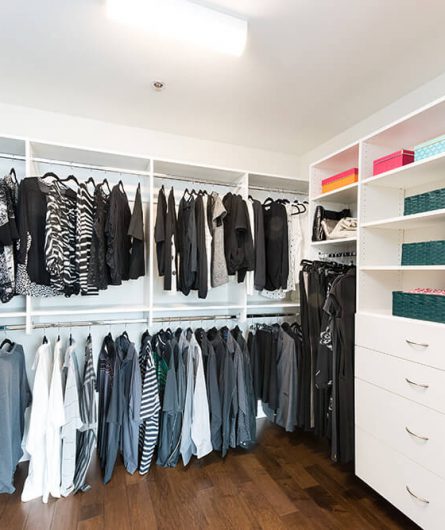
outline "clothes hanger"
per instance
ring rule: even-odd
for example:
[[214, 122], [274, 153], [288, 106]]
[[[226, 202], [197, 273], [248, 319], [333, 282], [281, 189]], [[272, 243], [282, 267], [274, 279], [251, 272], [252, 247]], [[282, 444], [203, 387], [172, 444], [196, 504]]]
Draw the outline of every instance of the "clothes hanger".
[[90, 176], [86, 182], [85, 181], [85, 185], [89, 185], [87, 184], [92, 183], [95, 188], [96, 186], [96, 184], [93, 178], [93, 177]]
[[2, 342], [0, 346], [0, 350], [5, 344], [9, 344], [12, 347], [14, 344], [10, 339], [6, 337]]
[[77, 178], [72, 174], [67, 177], [62, 179], [59, 179], [60, 182], [66, 182], [70, 180], [72, 180], [78, 185], [76, 186], [80, 186], [80, 184]]
[[108, 189], [108, 193], [110, 194], [111, 193], [111, 189], [107, 178], [103, 178], [105, 179], [98, 185], [101, 187], [105, 185], [106, 185]]
[[124, 186], [122, 180], [119, 180], [118, 184], [118, 188], [119, 186], [124, 194], [125, 192]]
[[248, 199], [250, 199], [253, 203], [254, 199], [252, 195], [248, 195]]
[[42, 344], [47, 344], [48, 342], [48, 340], [45, 334], [43, 337]]
[[58, 181], [60, 181], [60, 179], [58, 175], [53, 172], [46, 172], [41, 178], [41, 180], [48, 178], [52, 178], [51, 177], [57, 180]]
[[17, 185], [19, 184], [18, 181], [15, 169], [13, 168], [11, 168], [9, 175], [13, 177], [13, 179]]
[[274, 201], [275, 200], [271, 197], [267, 197], [263, 203], [264, 207], [265, 206], [269, 204], [272, 204]]

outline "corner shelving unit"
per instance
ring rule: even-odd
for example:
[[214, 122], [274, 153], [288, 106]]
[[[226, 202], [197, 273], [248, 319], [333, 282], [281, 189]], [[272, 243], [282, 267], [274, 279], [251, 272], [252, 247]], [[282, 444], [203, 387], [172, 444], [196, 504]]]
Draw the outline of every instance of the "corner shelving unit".
[[229, 191], [239, 193], [247, 199], [249, 194], [263, 201], [267, 196], [287, 196], [291, 198], [307, 199], [308, 182], [292, 176], [250, 173], [248, 169], [222, 168], [181, 161], [153, 158], [149, 154], [99, 151], [68, 145], [59, 145], [29, 138], [23, 139], [0, 137], [0, 171], [8, 174], [11, 167], [15, 167], [19, 179], [28, 176], [41, 175], [50, 170], [62, 176], [73, 173], [82, 181], [92, 176], [97, 182], [107, 178], [111, 187], [122, 179], [131, 207], [137, 185], [141, 184], [147, 246], [146, 251], [146, 277], [126, 282], [123, 286], [111, 286], [97, 296], [65, 298], [61, 296], [47, 299], [18, 296], [7, 303], [0, 305], [0, 324], [26, 324], [26, 332], [31, 334], [34, 324], [83, 321], [87, 319], [101, 319], [101, 315], [109, 319], [130, 319], [145, 321], [149, 327], [160, 318], [184, 317], [187, 321], [190, 317], [231, 315], [237, 317], [242, 324], [251, 313], [266, 314], [298, 312], [298, 292], [290, 294], [282, 301], [272, 300], [256, 295], [248, 296], [245, 283], [239, 284], [232, 277], [228, 284], [211, 290], [206, 300], [200, 300], [195, 291], [185, 298], [181, 293], [164, 291], [162, 281], [157, 272], [155, 243], [153, 235], [159, 189], [163, 184], [167, 191], [173, 185], [177, 204], [185, 188], [201, 188], [218, 191], [222, 195]]
[[[352, 241], [324, 241], [311, 243], [313, 259], [321, 249], [328, 252], [353, 247], [357, 252], [357, 298], [355, 364], [355, 398], [356, 474], [423, 528], [441, 528], [445, 519], [443, 501], [445, 497], [444, 452], [434, 450], [434, 443], [440, 443], [445, 431], [445, 409], [434, 404], [444, 400], [433, 397], [445, 387], [445, 365], [443, 361], [444, 324], [392, 316], [392, 293], [416, 288], [445, 289], [445, 265], [402, 265], [402, 244], [445, 239], [445, 208], [404, 216], [404, 198], [445, 187], [445, 152], [381, 174], [373, 176], [373, 160], [402, 149], [408, 149], [445, 133], [445, 96], [435, 102], [317, 162], [310, 166], [310, 201], [311, 219], [318, 203], [329, 209], [350, 208], [358, 220], [358, 237]], [[325, 194], [320, 193], [321, 179], [352, 167], [359, 167], [358, 184]], [[434, 428], [441, 434], [434, 440]], [[421, 377], [417, 378], [418, 367], [422, 367]], [[397, 403], [397, 410], [386, 404]], [[424, 433], [423, 438], [412, 433]]]
[[[329, 210], [341, 210], [346, 208], [350, 209], [353, 217], [357, 217], [358, 213], [358, 204], [359, 182], [351, 184], [336, 190], [330, 192], [322, 193], [322, 180], [342, 171], [355, 167], [359, 168], [359, 143], [357, 142], [316, 162], [310, 166], [310, 188], [309, 192], [310, 202], [310, 219], [311, 227], [316, 207], [320, 205]], [[350, 237], [346, 238], [319, 241], [311, 241], [311, 248], [310, 257], [314, 259], [318, 258], [320, 253], [338, 252], [345, 251], [355, 251], [357, 243], [357, 237]]]

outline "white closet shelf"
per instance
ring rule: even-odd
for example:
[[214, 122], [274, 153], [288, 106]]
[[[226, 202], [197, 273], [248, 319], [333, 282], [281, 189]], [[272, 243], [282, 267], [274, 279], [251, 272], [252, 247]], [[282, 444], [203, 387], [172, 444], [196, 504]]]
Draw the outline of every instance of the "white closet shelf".
[[407, 189], [431, 182], [435, 182], [441, 180], [445, 182], [445, 153], [441, 153], [432, 157], [425, 159], [382, 173], [378, 175], [366, 178], [362, 181], [364, 185], [376, 185], [391, 188]]
[[242, 310], [246, 306], [238, 304], [234, 305], [220, 304], [207, 305], [203, 303], [191, 303], [189, 304], [179, 304], [159, 305], [155, 305], [152, 309], [153, 312], [167, 312], [174, 311], [189, 312], [193, 312], [200, 311], [198, 312], [211, 311], [219, 311]]
[[25, 318], [26, 316], [26, 312], [24, 311], [12, 311], [10, 312], [0, 312], [0, 318]]
[[422, 320], [396, 316], [392, 315], [392, 310], [380, 310], [362, 310], [356, 313], [356, 316], [360, 315], [366, 317], [377, 317], [386, 319], [394, 321], [399, 321], [406, 322], [408, 321], [413, 323], [420, 324], [423, 326], [440, 327], [439, 330], [443, 331], [444, 323], [433, 322]]
[[79, 308], [74, 307], [69, 309], [62, 309], [58, 308], [41, 310], [37, 309], [31, 310], [31, 316], [63, 316], [87, 314], [91, 315], [96, 314], [109, 314], [149, 312], [151, 307], [143, 305], [136, 306], [132, 306], [121, 306], [99, 307], [90, 307], [86, 306]]
[[269, 303], [248, 303], [247, 306], [247, 310], [254, 309], [278, 309], [295, 308], [299, 308], [300, 304], [296, 302], [273, 302]]
[[399, 216], [377, 221], [374, 221], [362, 224], [362, 228], [402, 229], [409, 229], [422, 228], [426, 226], [432, 225], [445, 220], [445, 209], [440, 209], [436, 210], [405, 216]]
[[322, 247], [332, 245], [340, 245], [346, 243], [353, 243], [357, 241], [357, 237], [348, 237], [350, 238], [345, 238], [329, 240], [319, 241], [313, 241], [312, 240], [311, 245], [315, 247]]
[[353, 203], [357, 202], [358, 182], [345, 186], [339, 189], [324, 193], [322, 193], [310, 199], [316, 202], [320, 202], [324, 201], [332, 203], [346, 204]]
[[369, 272], [377, 271], [384, 271], [382, 272], [389, 271], [440, 271], [445, 270], [445, 265], [418, 266], [401, 266], [403, 265], [395, 266], [389, 266], [383, 265], [385, 266], [364, 266], [360, 267], [360, 271], [361, 270]]

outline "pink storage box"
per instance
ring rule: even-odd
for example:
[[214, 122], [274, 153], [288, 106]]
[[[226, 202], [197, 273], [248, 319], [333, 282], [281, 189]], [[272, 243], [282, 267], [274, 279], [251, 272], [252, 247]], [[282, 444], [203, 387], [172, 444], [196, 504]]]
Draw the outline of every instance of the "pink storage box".
[[391, 154], [385, 156], [378, 159], [374, 160], [373, 165], [373, 174], [374, 176], [408, 164], [414, 162], [414, 151], [402, 149]]
[[325, 185], [337, 180], [347, 177], [351, 175], [358, 175], [358, 168], [352, 168], [338, 174], [322, 180], [322, 185]]

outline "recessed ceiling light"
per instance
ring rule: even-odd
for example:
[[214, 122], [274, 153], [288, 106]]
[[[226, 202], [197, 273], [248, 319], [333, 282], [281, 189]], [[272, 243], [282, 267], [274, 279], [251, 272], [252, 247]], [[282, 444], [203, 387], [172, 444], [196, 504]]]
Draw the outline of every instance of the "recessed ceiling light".
[[153, 81], [152, 86], [155, 91], [162, 91], [165, 87], [166, 86], [164, 82], [162, 81], [156, 80], [158, 81]]
[[237, 56], [243, 53], [247, 38], [247, 21], [243, 19], [203, 6], [188, 0], [107, 0], [107, 11], [109, 16], [117, 21], [142, 28], [150, 32], [154, 32], [166, 35], [172, 38], [197, 44], [221, 52]]

